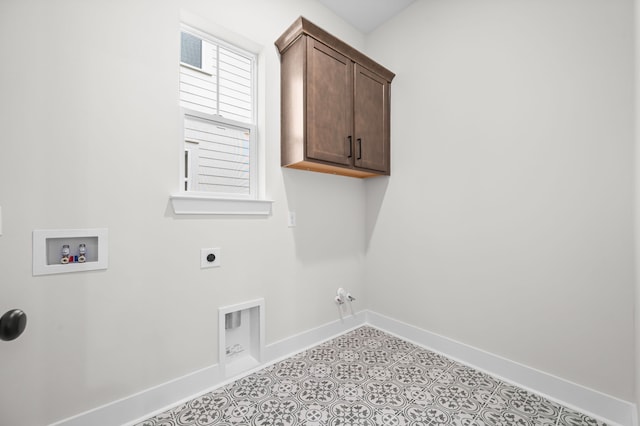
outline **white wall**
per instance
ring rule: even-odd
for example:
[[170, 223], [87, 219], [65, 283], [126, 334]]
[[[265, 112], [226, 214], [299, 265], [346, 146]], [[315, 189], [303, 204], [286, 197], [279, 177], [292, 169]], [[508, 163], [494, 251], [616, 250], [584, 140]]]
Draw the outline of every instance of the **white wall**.
[[[0, 313], [17, 306], [28, 312], [28, 328], [20, 340], [0, 344], [0, 424], [22, 425], [50, 423], [217, 363], [217, 307], [265, 297], [267, 344], [337, 319], [333, 297], [338, 286], [347, 287], [364, 304], [364, 188], [361, 180], [280, 169], [279, 162], [279, 60], [273, 42], [301, 14], [359, 48], [365, 38], [314, 0], [250, 1], [26, 1], [0, 1], [0, 141], [0, 203], [3, 215], [3, 234], [0, 238]], [[178, 190], [180, 137], [178, 103], [179, 28], [181, 9], [244, 36], [263, 46], [263, 91], [260, 130], [264, 147], [267, 196], [275, 201], [271, 218], [175, 217], [168, 196]], [[31, 234], [33, 229], [87, 228], [108, 227], [110, 263], [106, 271], [35, 277], [31, 275]], [[222, 247], [223, 267], [201, 271], [198, 256], [202, 247]], [[289, 207], [297, 211], [298, 228], [286, 228], [286, 213]]]
[[640, 220], [639, 216], [640, 212], [640, 169], [638, 166], [640, 163], [640, 120], [637, 115], [640, 111], [640, 0], [635, 0], [634, 4], [635, 10], [635, 20], [634, 24], [635, 32], [635, 137], [635, 236], [635, 261], [636, 267], [635, 308], [635, 402], [638, 409], [638, 416], [640, 419], [640, 313], [638, 309], [640, 306]]
[[[366, 39], [313, 0], [162, 1], [107, 2], [6, 0], [0, 3], [0, 141], [0, 200], [4, 229], [0, 241], [0, 313], [17, 306], [29, 313], [28, 329], [20, 339], [0, 346], [0, 423], [20, 426], [49, 423], [142, 390], [217, 362], [217, 307], [263, 296], [267, 302], [267, 344], [335, 319], [337, 312], [330, 299], [338, 286], [348, 287], [365, 307], [619, 397], [634, 400], [633, 261], [633, 97], [631, 0], [515, 0], [421, 0]], [[167, 197], [178, 188], [179, 125], [177, 99], [180, 9], [262, 44], [264, 102], [260, 113], [268, 197], [275, 200], [273, 216], [267, 219], [174, 217]], [[392, 177], [366, 181], [280, 169], [279, 164], [279, 64], [273, 41], [300, 14], [374, 57], [397, 74], [392, 90]], [[40, 277], [31, 277], [31, 233], [33, 229], [109, 227], [111, 261], [107, 271]], [[221, 246], [223, 268], [199, 270], [199, 248]], [[298, 213], [298, 228], [286, 228], [286, 212], [290, 207]]]
[[628, 401], [634, 401], [634, 357], [633, 160], [633, 2], [629, 0], [508, 0], [419, 0], [367, 39], [367, 52], [398, 74], [392, 86], [392, 179], [367, 182], [367, 235], [366, 282], [370, 309]]

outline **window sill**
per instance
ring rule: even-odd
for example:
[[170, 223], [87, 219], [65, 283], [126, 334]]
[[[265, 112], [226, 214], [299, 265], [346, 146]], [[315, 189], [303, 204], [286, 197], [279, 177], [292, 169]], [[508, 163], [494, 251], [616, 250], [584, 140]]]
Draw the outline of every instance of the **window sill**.
[[216, 198], [204, 195], [186, 194], [173, 194], [170, 198], [175, 214], [180, 215], [242, 215], [265, 216], [271, 215], [272, 205], [273, 201], [269, 200], [237, 199], [226, 199]]

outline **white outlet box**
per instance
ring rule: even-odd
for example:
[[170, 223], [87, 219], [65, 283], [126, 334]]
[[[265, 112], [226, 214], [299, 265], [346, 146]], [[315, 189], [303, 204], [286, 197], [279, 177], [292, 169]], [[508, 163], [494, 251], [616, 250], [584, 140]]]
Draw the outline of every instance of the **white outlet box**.
[[221, 248], [202, 248], [201, 251], [201, 269], [208, 268], [221, 267]]

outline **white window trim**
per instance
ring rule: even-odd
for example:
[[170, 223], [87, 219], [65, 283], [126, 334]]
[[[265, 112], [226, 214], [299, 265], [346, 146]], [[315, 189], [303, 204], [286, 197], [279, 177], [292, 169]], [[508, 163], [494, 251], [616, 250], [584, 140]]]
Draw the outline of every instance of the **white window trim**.
[[171, 195], [171, 200], [175, 214], [194, 215], [271, 215], [273, 200], [251, 199], [231, 199], [215, 198], [205, 194], [185, 193]]
[[[264, 182], [260, 181], [264, 176], [259, 165], [264, 164], [264, 160], [260, 158], [255, 162], [256, 170], [253, 176], [258, 181], [255, 185], [254, 193], [256, 198], [235, 198], [231, 196], [223, 196], [184, 190], [184, 161], [180, 161], [179, 192], [169, 196], [175, 215], [234, 215], [267, 216], [271, 215], [273, 200], [264, 199]], [[259, 45], [228, 32], [222, 28], [206, 24], [194, 15], [181, 11], [183, 21], [190, 21], [198, 24], [193, 26], [186, 24], [181, 25], [181, 30], [185, 30], [203, 35], [207, 33], [195, 29], [196, 25], [211, 34], [221, 35], [221, 39], [228, 39], [241, 48], [254, 52], [256, 56], [254, 63], [254, 72], [257, 80], [261, 80], [259, 73]], [[259, 103], [258, 94], [264, 90], [255, 90], [254, 101], [256, 123], [260, 121], [258, 107]], [[257, 155], [261, 151], [258, 142], [260, 137], [257, 133], [257, 124], [253, 124], [255, 135], [256, 145], [251, 155]], [[184, 153], [184, 133], [179, 145], [180, 150], [179, 159]], [[184, 124], [184, 108], [180, 108], [180, 120]]]

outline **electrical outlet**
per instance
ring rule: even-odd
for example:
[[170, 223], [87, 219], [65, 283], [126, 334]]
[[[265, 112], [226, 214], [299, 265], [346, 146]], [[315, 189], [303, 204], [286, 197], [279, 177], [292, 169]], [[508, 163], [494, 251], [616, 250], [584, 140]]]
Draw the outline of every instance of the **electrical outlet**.
[[207, 268], [220, 267], [221, 265], [221, 248], [202, 248], [201, 251], [201, 269]]

